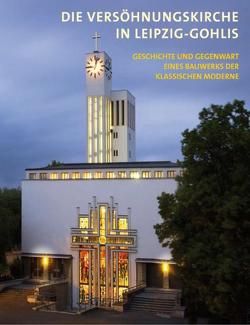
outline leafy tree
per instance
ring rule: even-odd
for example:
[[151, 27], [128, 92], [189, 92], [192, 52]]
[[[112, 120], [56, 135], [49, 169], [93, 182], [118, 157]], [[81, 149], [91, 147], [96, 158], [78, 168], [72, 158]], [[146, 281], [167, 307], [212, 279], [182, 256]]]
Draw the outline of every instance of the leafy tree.
[[51, 163], [46, 166], [49, 167], [56, 167], [62, 165], [63, 163], [59, 161], [54, 160], [53, 159]]
[[17, 248], [20, 246], [21, 236], [21, 189], [9, 189], [3, 188], [5, 189], [0, 189], [0, 264], [5, 264], [5, 252], [13, 248]]
[[228, 103], [224, 106], [214, 105], [208, 108], [204, 108], [199, 115], [199, 125], [192, 130], [185, 130], [183, 134], [182, 149], [184, 158], [183, 165], [183, 176], [178, 178], [178, 189], [174, 195], [164, 193], [158, 198], [159, 206], [159, 212], [163, 220], [160, 224], [155, 225], [155, 230], [160, 242], [171, 249], [174, 260], [179, 266], [190, 314], [196, 316], [199, 303], [203, 301], [211, 312], [229, 320], [234, 323], [242, 322], [250, 301], [250, 129], [249, 122], [250, 112], [246, 109], [243, 101], [236, 100], [232, 103]]

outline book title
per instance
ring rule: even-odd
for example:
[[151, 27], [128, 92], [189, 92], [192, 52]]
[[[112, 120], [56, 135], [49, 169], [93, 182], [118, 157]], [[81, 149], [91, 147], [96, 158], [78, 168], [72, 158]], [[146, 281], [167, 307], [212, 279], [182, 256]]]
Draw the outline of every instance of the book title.
[[[177, 39], [239, 39], [239, 30], [238, 26], [239, 20], [239, 11], [174, 11], [137, 11], [135, 12], [124, 9], [120, 11], [89, 11], [85, 12], [81, 11], [61, 11], [61, 23], [82, 23], [86, 21], [90, 23], [110, 23], [116, 25], [115, 32], [115, 37], [118, 39]], [[137, 25], [142, 23], [143, 27]], [[151, 24], [151, 28], [146, 26]]]

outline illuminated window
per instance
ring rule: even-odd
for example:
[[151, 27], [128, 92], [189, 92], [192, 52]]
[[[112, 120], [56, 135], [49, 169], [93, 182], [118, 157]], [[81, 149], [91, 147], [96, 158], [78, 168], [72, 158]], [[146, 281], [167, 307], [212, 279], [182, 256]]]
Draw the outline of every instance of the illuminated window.
[[142, 178], [149, 178], [150, 176], [150, 172], [148, 171], [142, 171]]
[[92, 177], [91, 173], [89, 172], [83, 172], [83, 179], [91, 179]]
[[176, 171], [174, 170], [171, 170], [167, 171], [167, 177], [170, 178], [175, 178], [176, 176]]
[[80, 271], [80, 302], [82, 303], [88, 301], [89, 297], [89, 265], [90, 253], [87, 251], [82, 250], [81, 252], [80, 250]]
[[127, 171], [118, 171], [118, 178], [126, 178], [127, 177], [126, 172]]
[[72, 179], [80, 179], [80, 172], [73, 172], [72, 175]]
[[154, 173], [154, 177], [157, 178], [163, 178], [163, 171], [155, 171]]
[[92, 134], [93, 130], [92, 115], [92, 98], [90, 97], [88, 97], [88, 152], [89, 162], [92, 162]]
[[115, 102], [111, 101], [111, 126], [114, 126], [114, 103]]
[[107, 172], [106, 175], [107, 178], [110, 179], [114, 179], [115, 177], [115, 173], [113, 172]]
[[116, 125], [119, 126], [119, 101], [116, 101]]
[[39, 177], [41, 180], [46, 180], [48, 176], [47, 173], [41, 173], [40, 172]]
[[137, 179], [141, 178], [140, 177], [140, 173], [136, 171], [131, 171], [130, 174], [130, 178]]
[[58, 173], [51, 173], [50, 175], [50, 179], [53, 180], [57, 180], [58, 178]]
[[61, 175], [61, 179], [66, 180], [64, 179], [69, 179], [69, 173], [65, 172], [62, 172]]
[[126, 218], [119, 218], [118, 221], [118, 229], [121, 230], [127, 230], [128, 228], [128, 219]]
[[80, 228], [84, 229], [89, 228], [88, 217], [88, 216], [84, 216], [79, 217], [79, 228]]
[[35, 180], [36, 178], [36, 173], [29, 173], [29, 179], [31, 180]]
[[102, 172], [95, 172], [94, 175], [94, 179], [99, 179], [103, 178], [103, 176]]
[[106, 206], [100, 206], [99, 209], [99, 215], [100, 225], [99, 223], [100, 230], [100, 234], [101, 236], [105, 236], [106, 222]]

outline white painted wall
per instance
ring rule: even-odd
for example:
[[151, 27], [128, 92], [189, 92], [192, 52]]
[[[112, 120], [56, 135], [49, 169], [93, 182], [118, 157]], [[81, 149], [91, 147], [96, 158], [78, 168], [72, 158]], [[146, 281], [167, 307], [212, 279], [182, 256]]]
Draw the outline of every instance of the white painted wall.
[[131, 269], [130, 286], [136, 285], [136, 279], [135, 258], [142, 258], [167, 259], [171, 257], [168, 248], [162, 248], [154, 231], [153, 225], [161, 221], [158, 211], [158, 205], [157, 198], [163, 191], [173, 193], [176, 189], [176, 181], [173, 179], [143, 179], [137, 180], [129, 179], [119, 180], [82, 180], [34, 181], [24, 180], [22, 183], [22, 253], [63, 254], [73, 254], [73, 288], [73, 292], [77, 292], [78, 274], [78, 253], [71, 250], [70, 235], [70, 227], [78, 227], [76, 207], [80, 207], [81, 213], [88, 213], [88, 203], [92, 201], [92, 196], [97, 196], [97, 202], [110, 202], [110, 196], [114, 196], [114, 202], [118, 204], [119, 214], [126, 214], [129, 206], [131, 209], [131, 228], [138, 230], [137, 252], [131, 255]]

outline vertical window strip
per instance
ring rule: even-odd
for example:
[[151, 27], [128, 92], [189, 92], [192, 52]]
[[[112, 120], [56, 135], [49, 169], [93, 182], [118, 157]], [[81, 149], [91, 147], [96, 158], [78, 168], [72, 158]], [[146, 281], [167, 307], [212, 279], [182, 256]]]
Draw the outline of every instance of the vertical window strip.
[[125, 104], [124, 100], [122, 100], [122, 101], [122, 125], [125, 125], [125, 106], [124, 108]]
[[88, 160], [91, 164], [92, 160], [92, 128], [92, 99], [89, 95], [88, 100]]
[[103, 99], [101, 95], [99, 98], [99, 162], [102, 163], [103, 161]]
[[119, 126], [119, 101], [116, 101], [116, 125]]

